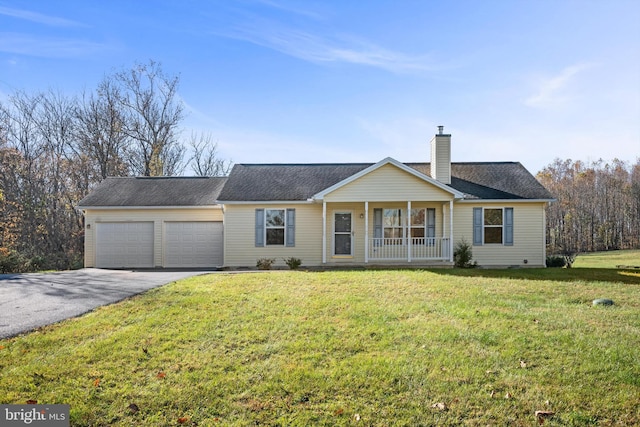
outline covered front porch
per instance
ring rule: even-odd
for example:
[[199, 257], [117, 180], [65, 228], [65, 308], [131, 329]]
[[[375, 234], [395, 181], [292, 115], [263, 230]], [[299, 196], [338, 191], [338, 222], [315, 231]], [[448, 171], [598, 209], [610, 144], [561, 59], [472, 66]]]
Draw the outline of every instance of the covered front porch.
[[393, 264], [450, 265], [453, 261], [453, 200], [442, 200], [440, 201], [373, 202], [347, 203], [333, 203], [323, 202], [323, 264], [351, 264], [382, 265]]

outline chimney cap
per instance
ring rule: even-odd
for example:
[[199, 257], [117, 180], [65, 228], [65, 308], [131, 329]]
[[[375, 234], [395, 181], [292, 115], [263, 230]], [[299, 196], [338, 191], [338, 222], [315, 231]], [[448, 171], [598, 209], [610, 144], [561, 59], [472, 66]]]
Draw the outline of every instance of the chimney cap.
[[443, 135], [444, 126], [443, 125], [439, 125], [437, 126], [438, 128], [438, 133], [439, 135]]

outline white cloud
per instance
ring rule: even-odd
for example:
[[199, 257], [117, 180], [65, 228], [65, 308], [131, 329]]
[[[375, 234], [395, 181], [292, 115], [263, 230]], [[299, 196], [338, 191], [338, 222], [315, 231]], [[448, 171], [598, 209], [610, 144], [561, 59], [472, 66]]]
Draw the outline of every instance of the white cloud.
[[525, 100], [525, 105], [536, 108], [542, 108], [554, 106], [561, 104], [567, 101], [571, 97], [567, 93], [570, 85], [578, 74], [594, 66], [593, 64], [589, 64], [583, 63], [569, 66], [565, 68], [558, 74], [554, 76], [542, 79], [537, 84], [537, 88], [534, 94], [529, 97]]
[[111, 48], [108, 44], [65, 38], [41, 37], [18, 33], [0, 33], [0, 52], [41, 57], [72, 57], [85, 55], [103, 51]]
[[0, 6], [0, 15], [3, 15], [51, 26], [67, 27], [72, 26], [84, 26], [83, 24], [70, 20], [53, 16], [46, 15], [31, 11]]
[[232, 30], [218, 34], [225, 37], [246, 41], [261, 46], [307, 61], [317, 63], [339, 62], [362, 65], [378, 68], [397, 73], [406, 73], [433, 70], [439, 67], [432, 63], [427, 55], [411, 55], [383, 48], [372, 43], [349, 36], [340, 36], [328, 37], [308, 32], [279, 26], [271, 22], [257, 20], [249, 25], [239, 26]]
[[270, 0], [255, 0], [256, 2], [264, 5], [268, 7], [292, 14], [297, 15], [308, 17], [315, 19], [321, 19], [321, 15], [317, 13], [301, 8], [297, 6], [292, 6], [288, 4], [282, 2]]

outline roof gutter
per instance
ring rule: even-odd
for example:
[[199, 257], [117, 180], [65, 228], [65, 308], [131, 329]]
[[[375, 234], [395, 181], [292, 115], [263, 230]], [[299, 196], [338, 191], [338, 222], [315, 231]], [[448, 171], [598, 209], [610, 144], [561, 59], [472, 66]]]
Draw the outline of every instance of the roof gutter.
[[76, 209], [85, 211], [88, 210], [135, 210], [146, 209], [150, 210], [169, 209], [221, 209], [222, 207], [220, 203], [215, 205], [200, 205], [178, 206], [111, 206], [76, 206]]
[[296, 204], [309, 204], [314, 202], [311, 198], [306, 200], [268, 200], [246, 201], [217, 201], [221, 205], [245, 205], [266, 204], [289, 204], [287, 205]]
[[548, 202], [548, 203], [557, 201], [557, 199], [463, 199], [457, 201], [460, 203], [504, 203], [537, 203]]

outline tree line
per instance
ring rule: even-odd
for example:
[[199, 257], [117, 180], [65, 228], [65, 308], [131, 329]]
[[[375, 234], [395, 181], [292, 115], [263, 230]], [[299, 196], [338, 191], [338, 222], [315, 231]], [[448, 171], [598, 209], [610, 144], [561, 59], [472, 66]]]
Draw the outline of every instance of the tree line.
[[[185, 139], [181, 125], [185, 117], [184, 105], [178, 95], [179, 77], [165, 74], [158, 62], [150, 61], [106, 75], [94, 90], [71, 96], [52, 91], [32, 93], [17, 90], [0, 103], [0, 272], [6, 271], [73, 268], [82, 266], [84, 230], [82, 214], [75, 209], [78, 202], [98, 183], [108, 176], [180, 176], [189, 166], [197, 176], [221, 176], [229, 173], [231, 162], [220, 158], [210, 135], [190, 133]], [[618, 249], [640, 248], [640, 158], [633, 164], [618, 160], [587, 162], [557, 159], [537, 174], [537, 179], [558, 199], [547, 207], [547, 240], [549, 253], [571, 253]]]
[[53, 91], [32, 93], [17, 90], [0, 103], [0, 271], [73, 268], [82, 266], [83, 252], [83, 217], [74, 207], [94, 186], [108, 176], [179, 176], [190, 166], [194, 174], [200, 176], [220, 176], [228, 173], [232, 162], [220, 158], [210, 135], [192, 133], [185, 139], [181, 125], [185, 117], [184, 105], [178, 95], [179, 77], [166, 74], [159, 63], [151, 61], [105, 75], [94, 90], [70, 97]]
[[557, 159], [537, 174], [537, 178], [552, 194], [557, 200], [546, 208], [548, 252], [554, 254], [566, 254], [597, 251], [640, 248], [640, 157], [633, 164], [616, 159], [608, 163], [602, 160], [587, 162]]

